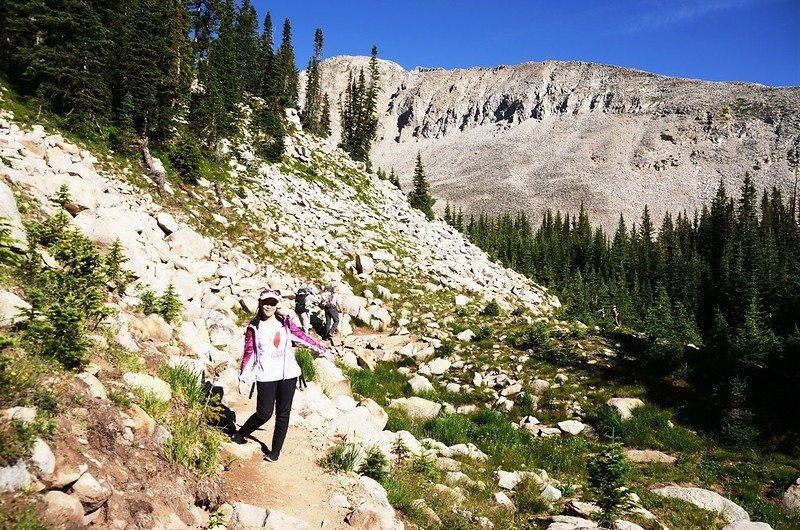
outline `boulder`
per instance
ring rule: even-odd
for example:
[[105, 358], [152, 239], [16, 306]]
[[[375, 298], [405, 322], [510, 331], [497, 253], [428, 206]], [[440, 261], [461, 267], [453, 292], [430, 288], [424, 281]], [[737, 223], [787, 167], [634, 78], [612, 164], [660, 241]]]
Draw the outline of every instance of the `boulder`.
[[172, 397], [171, 393], [171, 389], [168, 383], [156, 377], [140, 373], [128, 372], [123, 375], [123, 380], [128, 387], [134, 390], [138, 390], [144, 393], [148, 393], [152, 394], [159, 399], [163, 401], [170, 401]]
[[166, 212], [159, 212], [156, 217], [156, 221], [160, 229], [163, 231], [164, 235], [168, 236], [180, 229], [178, 224], [172, 215]]
[[198, 261], [206, 259], [210, 256], [213, 246], [210, 240], [205, 238], [191, 228], [183, 227], [170, 234], [166, 239], [172, 251], [182, 257]]
[[564, 432], [572, 435], [576, 435], [581, 433], [586, 427], [586, 425], [579, 421], [575, 420], [565, 420], [567, 421], [558, 422], [558, 428]]
[[[40, 510], [48, 521], [62, 523], [69, 522], [76, 527], [82, 521], [84, 514], [84, 510], [80, 500], [73, 496], [57, 490], [53, 490], [47, 492], [40, 502]], [[67, 523], [66, 527], [71, 527]]]
[[389, 407], [404, 411], [410, 418], [415, 419], [427, 420], [436, 417], [441, 409], [441, 405], [437, 403], [419, 397], [413, 396], [408, 398], [399, 398], [390, 401]]
[[797, 512], [800, 512], [800, 478], [798, 478], [794, 484], [788, 488], [786, 492], [783, 493], [778, 502], [787, 509]]
[[55, 455], [47, 444], [47, 443], [40, 439], [36, 439], [33, 446], [30, 461], [31, 465], [38, 471], [40, 475], [48, 476], [54, 473], [56, 462]]
[[660, 451], [652, 450], [644, 450], [626, 449], [624, 452], [627, 460], [631, 462], [640, 463], [656, 463], [673, 464], [677, 461], [676, 457], [667, 454]]
[[288, 515], [273, 509], [269, 509], [263, 527], [266, 530], [311, 530], [309, 524], [302, 520]]
[[13, 192], [5, 182], [5, 179], [0, 179], [0, 218], [6, 219], [9, 224], [11, 232], [10, 236], [15, 241], [14, 246], [19, 249], [23, 249], [27, 248], [27, 240], [21, 216]]
[[79, 499], [84, 508], [84, 512], [87, 513], [94, 511], [103, 505], [112, 494], [112, 490], [95, 479], [91, 473], [86, 472], [73, 484], [70, 490], [72, 495]]
[[452, 364], [448, 359], [438, 358], [434, 359], [428, 363], [431, 373], [435, 375], [442, 375], [450, 368]]
[[457, 334], [456, 337], [459, 341], [466, 342], [470, 342], [475, 336], [474, 332], [470, 329], [467, 329]]
[[454, 302], [456, 306], [461, 307], [465, 306], [470, 302], [470, 298], [468, 296], [464, 295], [456, 295], [454, 299]]
[[359, 253], [356, 257], [356, 269], [359, 274], [371, 274], [375, 269], [375, 264], [374, 260], [370, 257]]
[[623, 420], [631, 419], [632, 415], [632, 410], [636, 408], [645, 405], [643, 401], [637, 398], [611, 398], [606, 403], [607, 405], [616, 409], [620, 415]]
[[661, 496], [680, 499], [703, 509], [716, 512], [728, 523], [750, 520], [749, 514], [741, 507], [735, 503], [713, 491], [694, 487], [688, 487], [669, 486], [653, 489], [652, 492]]
[[87, 372], [83, 372], [76, 377], [85, 384], [91, 396], [97, 399], [108, 399], [107, 391], [103, 384], [93, 375]]
[[510, 509], [515, 509], [515, 506], [512, 500], [503, 492], [499, 492], [494, 494], [495, 503], [500, 506]]
[[540, 379], [536, 379], [530, 383], [531, 393], [535, 395], [540, 395], [550, 388], [550, 384], [548, 381]]
[[0, 290], [0, 327], [4, 327], [12, 325], [22, 320], [21, 316], [21, 311], [30, 308], [31, 305], [15, 294], [4, 290]]
[[725, 526], [722, 530], [773, 530], [771, 525], [762, 522], [740, 521], [736, 521]]
[[376, 402], [370, 398], [364, 398], [359, 403], [360, 406], [367, 408], [370, 412], [370, 416], [371, 420], [379, 430], [383, 430], [388, 422], [388, 415], [384, 409]]
[[324, 358], [316, 358], [314, 361], [318, 381], [327, 396], [334, 398], [341, 395], [345, 395], [352, 396], [352, 392], [349, 379], [344, 374], [334, 363]]
[[410, 381], [409, 379], [409, 384], [415, 393], [428, 392], [433, 392], [434, 388], [432, 384], [428, 379], [421, 375], [415, 375]]
[[19, 461], [14, 465], [0, 468], [0, 492], [12, 492], [28, 488], [31, 484], [31, 477], [23, 461]]
[[262, 528], [267, 518], [267, 510], [263, 508], [239, 502], [233, 505], [233, 509], [228, 527], [232, 529]]

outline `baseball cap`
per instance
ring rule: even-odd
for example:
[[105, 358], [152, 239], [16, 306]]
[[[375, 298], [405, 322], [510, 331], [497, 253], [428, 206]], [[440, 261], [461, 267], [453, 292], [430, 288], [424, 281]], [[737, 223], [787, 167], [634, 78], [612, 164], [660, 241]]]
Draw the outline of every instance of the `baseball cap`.
[[259, 297], [259, 301], [267, 300], [268, 299], [273, 299], [279, 302], [282, 298], [280, 292], [276, 290], [270, 289], [265, 289], [261, 291]]

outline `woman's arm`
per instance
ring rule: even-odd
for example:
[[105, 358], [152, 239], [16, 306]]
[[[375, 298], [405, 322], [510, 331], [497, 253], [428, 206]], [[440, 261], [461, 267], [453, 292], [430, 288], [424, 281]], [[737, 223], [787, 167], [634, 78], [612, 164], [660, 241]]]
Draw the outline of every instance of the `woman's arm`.
[[[255, 340], [255, 334], [253, 329], [248, 326], [245, 333], [244, 351], [243, 356], [240, 367], [240, 373], [243, 372], [248, 365], [249, 362], [254, 355], [255, 348], [254, 344]], [[253, 358], [253, 363], [255, 360]]]
[[332, 355], [326, 351], [326, 349], [312, 338], [305, 333], [302, 329], [297, 326], [291, 318], [286, 318], [288, 330], [291, 336], [290, 338], [292, 342], [302, 347], [308, 348], [316, 353], [320, 356], [323, 356], [332, 361]]

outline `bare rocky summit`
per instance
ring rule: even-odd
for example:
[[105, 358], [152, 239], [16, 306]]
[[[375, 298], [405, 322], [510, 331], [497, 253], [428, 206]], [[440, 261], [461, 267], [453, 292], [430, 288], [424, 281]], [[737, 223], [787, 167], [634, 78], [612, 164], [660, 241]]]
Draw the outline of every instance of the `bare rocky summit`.
[[[753, 175], [757, 187], [776, 185], [787, 195], [796, 180], [787, 163], [787, 150], [800, 138], [800, 87], [777, 88], [745, 83], [721, 83], [666, 77], [636, 70], [589, 63], [550, 61], [497, 67], [450, 70], [417, 68], [408, 72], [395, 63], [381, 60], [380, 124], [372, 155], [376, 167], [396, 169], [406, 190], [410, 185], [416, 154], [420, 151], [440, 211], [448, 200], [467, 211], [525, 211], [536, 217], [546, 208], [577, 211], [583, 201], [595, 221], [614, 227], [621, 212], [629, 222], [638, 219], [646, 203], [658, 220], [665, 212], [692, 211], [712, 197], [721, 178], [730, 192], [737, 190], [747, 170]], [[344, 91], [350, 72], [368, 68], [369, 58], [339, 56], [322, 62], [322, 83], [335, 103]], [[338, 114], [333, 119], [333, 139], [339, 139]]]

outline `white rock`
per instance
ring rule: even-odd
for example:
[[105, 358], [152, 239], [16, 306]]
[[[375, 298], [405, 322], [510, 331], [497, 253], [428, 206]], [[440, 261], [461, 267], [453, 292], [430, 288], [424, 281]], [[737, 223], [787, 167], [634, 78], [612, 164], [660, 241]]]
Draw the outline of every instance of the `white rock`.
[[32, 450], [32, 454], [30, 461], [34, 468], [38, 470], [41, 475], [51, 475], [55, 470], [56, 461], [54, 454], [46, 442], [37, 438], [34, 443]]
[[625, 420], [632, 418], [632, 410], [636, 408], [645, 405], [643, 401], [637, 398], [611, 398], [605, 403], [609, 406], [614, 407], [619, 413], [621, 418]]
[[771, 525], [762, 522], [740, 521], [736, 521], [725, 526], [722, 530], [773, 530]]
[[84, 371], [76, 377], [83, 382], [87, 386], [89, 393], [93, 398], [100, 399], [108, 399], [107, 391], [102, 383], [93, 375]]
[[30, 308], [31, 305], [15, 294], [4, 290], [0, 290], [0, 327], [10, 326], [22, 320], [21, 311]]
[[128, 372], [123, 375], [123, 380], [128, 387], [132, 389], [138, 389], [145, 393], [150, 393], [162, 401], [170, 401], [172, 397], [171, 393], [171, 389], [168, 383], [156, 377], [147, 374]]
[[572, 435], [576, 435], [582, 432], [586, 427], [586, 425], [579, 421], [575, 420], [565, 420], [567, 421], [558, 422], [558, 428], [567, 433]]
[[445, 373], [451, 366], [451, 361], [442, 358], [434, 359], [428, 363], [431, 373], [435, 375], [441, 375]]
[[14, 466], [0, 468], [0, 492], [13, 492], [28, 488], [31, 484], [31, 477], [27, 470], [25, 465], [22, 461], [18, 461]]
[[262, 528], [267, 518], [267, 511], [263, 508], [240, 502], [234, 504], [229, 526], [233, 528]]
[[159, 212], [156, 217], [156, 220], [159, 227], [167, 236], [175, 232], [180, 228], [178, 224], [172, 215], [166, 212]]
[[494, 494], [495, 502], [499, 505], [511, 509], [515, 509], [513, 501], [503, 492], [499, 492]]
[[58, 490], [51, 490], [46, 493], [43, 498], [44, 510], [47, 519], [54, 521], [70, 521], [74, 524], [82, 520], [84, 514], [84, 510], [80, 501], [75, 497]]
[[91, 473], [86, 472], [73, 484], [70, 491], [82, 503], [85, 513], [91, 512], [97, 509], [105, 503], [112, 494], [111, 489], [98, 482]]
[[267, 530], [311, 530], [309, 524], [302, 520], [288, 515], [274, 509], [269, 509], [267, 512], [267, 516], [263, 528]]
[[415, 375], [410, 381], [409, 379], [409, 384], [415, 393], [428, 392], [433, 392], [434, 388], [432, 384], [428, 379], [421, 375]]
[[410, 418], [415, 419], [427, 420], [436, 417], [441, 409], [441, 405], [437, 403], [419, 397], [413, 396], [408, 398], [400, 398], [391, 400], [388, 407], [403, 410]]
[[468, 296], [464, 295], [456, 295], [454, 299], [454, 302], [456, 306], [462, 307], [466, 305], [470, 302], [470, 298]]
[[559, 500], [563, 496], [560, 490], [551, 485], [546, 485], [540, 493], [541, 497], [546, 500], [552, 502]]

